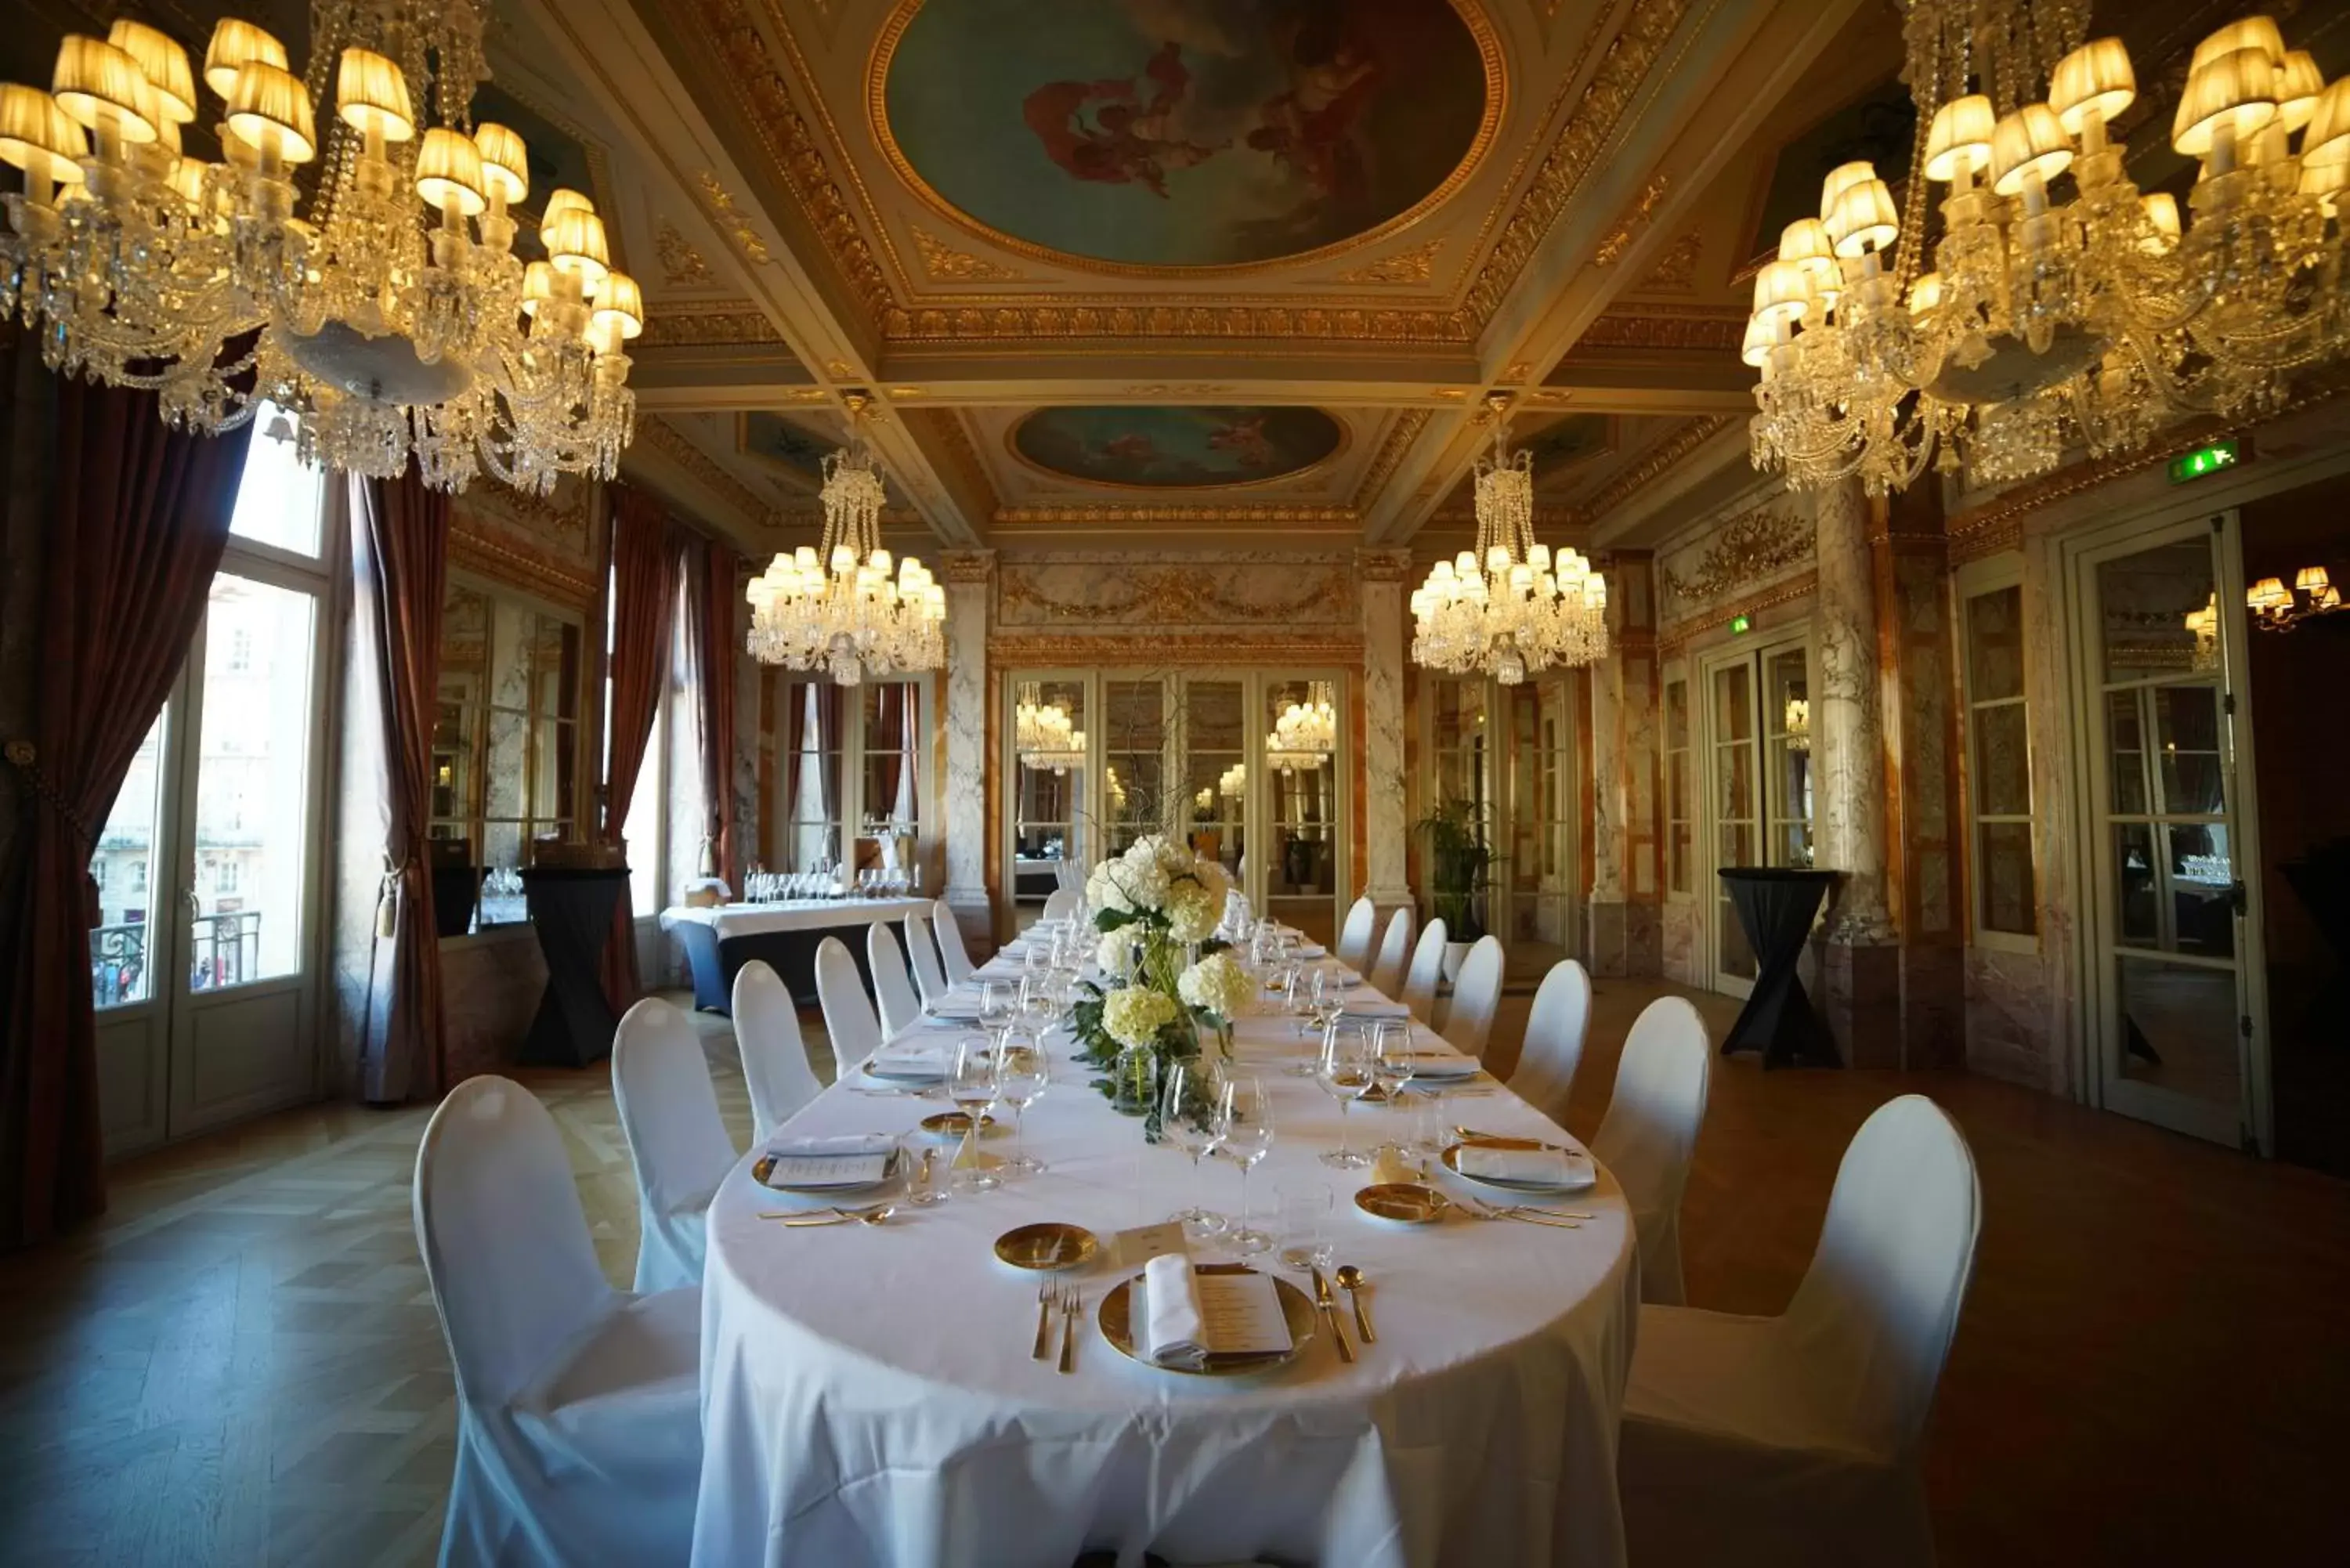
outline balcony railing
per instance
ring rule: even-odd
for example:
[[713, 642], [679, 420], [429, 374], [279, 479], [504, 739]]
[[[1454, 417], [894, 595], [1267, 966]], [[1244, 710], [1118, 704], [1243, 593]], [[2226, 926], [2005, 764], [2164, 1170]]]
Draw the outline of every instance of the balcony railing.
[[[261, 910], [243, 910], [194, 917], [192, 925], [190, 986], [194, 991], [211, 991], [241, 984], [260, 978]], [[148, 993], [148, 926], [140, 921], [96, 927], [92, 930], [90, 954], [93, 1003], [100, 1008], [142, 1000]]]

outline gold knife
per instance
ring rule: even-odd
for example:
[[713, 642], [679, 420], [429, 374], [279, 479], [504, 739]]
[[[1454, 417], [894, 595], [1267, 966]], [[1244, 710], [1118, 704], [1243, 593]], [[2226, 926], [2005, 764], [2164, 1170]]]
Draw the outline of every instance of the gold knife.
[[1338, 1314], [1331, 1289], [1321, 1270], [1316, 1267], [1312, 1270], [1317, 1307], [1324, 1314], [1330, 1327], [1340, 1360], [1350, 1365], [1357, 1360], [1356, 1351], [1347, 1337]]

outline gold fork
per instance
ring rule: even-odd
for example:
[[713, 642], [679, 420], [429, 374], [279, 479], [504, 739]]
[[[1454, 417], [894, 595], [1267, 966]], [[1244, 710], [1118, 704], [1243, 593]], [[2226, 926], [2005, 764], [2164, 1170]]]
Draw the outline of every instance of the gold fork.
[[1057, 1304], [1055, 1282], [1049, 1280], [1040, 1284], [1037, 1300], [1039, 1308], [1035, 1339], [1032, 1350], [1032, 1359], [1045, 1360], [1049, 1354], [1053, 1309]]
[[1058, 1370], [1062, 1375], [1074, 1373], [1074, 1346], [1079, 1318], [1079, 1297], [1075, 1286], [1067, 1286], [1063, 1299], [1064, 1314], [1064, 1333]]

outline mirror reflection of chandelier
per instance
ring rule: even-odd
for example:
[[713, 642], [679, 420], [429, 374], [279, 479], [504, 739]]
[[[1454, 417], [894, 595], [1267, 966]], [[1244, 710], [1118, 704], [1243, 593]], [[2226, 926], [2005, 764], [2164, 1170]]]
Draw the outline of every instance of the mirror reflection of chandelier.
[[[2137, 191], [2106, 128], [2137, 96], [2132, 63], [2118, 38], [2086, 41], [2087, 0], [1908, 0], [1907, 78], [1928, 131], [1912, 156], [1905, 213], [1869, 163], [1846, 163], [1825, 178], [1819, 217], [1787, 225], [1775, 259], [1759, 273], [1742, 357], [1762, 372], [1751, 429], [1755, 466], [1783, 470], [1792, 489], [1823, 487], [1856, 474], [1872, 494], [1908, 487], [1939, 450], [1941, 469], [1997, 483], [2052, 472], [2074, 441], [2095, 456], [2143, 447], [2177, 413], [2254, 418], [2282, 404], [2292, 371], [2350, 356], [2340, 197], [2350, 185], [2350, 78], [2327, 85], [2309, 53], [2287, 50], [2274, 21], [2257, 16], [2223, 26], [2196, 48], [2170, 133], [2174, 150], [2200, 162], [2186, 226], [2172, 196]], [[1926, 268], [1929, 182], [1950, 188]]]
[[821, 499], [826, 518], [820, 543], [777, 555], [745, 591], [754, 614], [747, 649], [758, 660], [795, 670], [825, 670], [842, 686], [860, 685], [864, 676], [926, 670], [943, 667], [944, 593], [917, 557], [906, 556], [891, 580], [892, 555], [880, 543], [879, 519], [887, 491], [873, 457], [855, 426], [867, 400], [854, 393], [847, 398], [851, 424], [849, 443], [824, 458]]
[[1783, 714], [1783, 728], [1786, 747], [1790, 752], [1807, 753], [1811, 745], [1809, 723], [1810, 712], [1807, 698], [1791, 697], [1785, 701]]
[[1574, 548], [1563, 549], [1556, 558], [1533, 537], [1532, 453], [1506, 450], [1505, 397], [1497, 393], [1487, 400], [1495, 422], [1494, 452], [1475, 464], [1474, 490], [1477, 533], [1475, 549], [1437, 563], [1409, 602], [1416, 624], [1411, 656], [1415, 663], [1449, 673], [1489, 676], [1512, 686], [1547, 668], [1586, 665], [1607, 655], [1605, 580]]
[[1246, 785], [1246, 774], [1245, 764], [1235, 763], [1220, 776], [1217, 787], [1219, 794], [1230, 798], [1237, 798], [1244, 794]]
[[1329, 682], [1311, 682], [1306, 701], [1288, 703], [1277, 718], [1274, 728], [1266, 737], [1264, 763], [1285, 774], [1327, 766], [1335, 752], [1336, 722]]
[[1015, 751], [1020, 762], [1030, 770], [1065, 774], [1069, 769], [1084, 767], [1087, 745], [1085, 731], [1075, 729], [1068, 713], [1059, 702], [1044, 702], [1039, 686], [1033, 682], [1024, 683], [1015, 709]]
[[2310, 618], [2343, 611], [2345, 606], [2339, 587], [2331, 583], [2326, 568], [2323, 565], [2301, 567], [2290, 590], [2277, 576], [2263, 577], [2245, 592], [2254, 628], [2270, 630], [2289, 630]]
[[[199, 118], [198, 74], [182, 45], [152, 26], [118, 19], [106, 38], [70, 34], [60, 46], [50, 90], [0, 82], [0, 159], [25, 171], [25, 191], [7, 197], [10, 232], [0, 235], [0, 316], [17, 313], [37, 334], [49, 369], [116, 385], [155, 389], [167, 421], [210, 434], [242, 425], [265, 400], [290, 413], [304, 462], [373, 477], [396, 478], [413, 456], [428, 486], [458, 492], [482, 469], [528, 493], [546, 493], [562, 472], [611, 478], [636, 417], [624, 345], [642, 330], [642, 298], [633, 279], [611, 268], [605, 229], [586, 196], [557, 189], [545, 202], [539, 232], [546, 259], [524, 263], [510, 205], [528, 195], [528, 149], [511, 128], [470, 122], [469, 102], [487, 72], [476, 0], [313, 0], [307, 75], [296, 77], [278, 38], [235, 17], [217, 24], [201, 67], [203, 88], [223, 106], [218, 163], [185, 152], [181, 129]], [[321, 169], [299, 219], [295, 171], [315, 161]], [[333, 118], [317, 124], [331, 87]]]

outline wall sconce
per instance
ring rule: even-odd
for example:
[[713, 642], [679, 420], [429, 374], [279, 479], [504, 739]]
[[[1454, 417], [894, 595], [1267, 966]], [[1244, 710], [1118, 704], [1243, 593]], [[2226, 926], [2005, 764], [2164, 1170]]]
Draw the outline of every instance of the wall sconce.
[[2255, 628], [2285, 632], [2310, 618], [2337, 612], [2345, 607], [2340, 589], [2332, 584], [2324, 566], [2309, 566], [2298, 570], [2293, 589], [2286, 589], [2279, 576], [2264, 577], [2246, 590], [2246, 602]]

